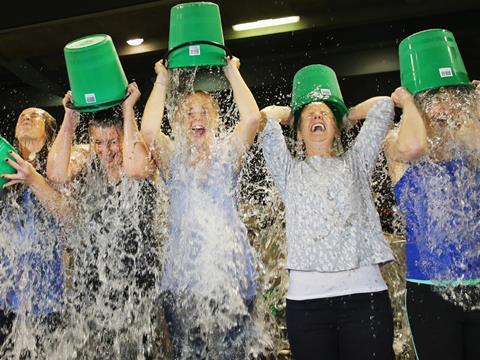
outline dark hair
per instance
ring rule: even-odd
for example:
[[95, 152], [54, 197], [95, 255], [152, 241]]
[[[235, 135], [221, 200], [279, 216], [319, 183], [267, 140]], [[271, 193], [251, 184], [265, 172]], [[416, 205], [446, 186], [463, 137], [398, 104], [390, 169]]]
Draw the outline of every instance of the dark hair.
[[107, 109], [102, 110], [92, 113], [90, 120], [89, 118], [88, 126], [89, 132], [93, 128], [107, 128], [114, 127], [123, 132], [123, 118], [120, 111], [117, 107]]

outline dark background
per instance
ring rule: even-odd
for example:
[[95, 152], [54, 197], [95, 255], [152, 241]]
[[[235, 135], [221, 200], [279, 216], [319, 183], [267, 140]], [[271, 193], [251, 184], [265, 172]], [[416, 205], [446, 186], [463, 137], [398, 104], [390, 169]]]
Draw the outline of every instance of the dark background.
[[[288, 104], [293, 74], [303, 66], [314, 63], [322, 63], [335, 68], [346, 104], [350, 106], [371, 96], [388, 95], [399, 85], [398, 45], [401, 40], [412, 33], [429, 28], [444, 28], [453, 31], [471, 79], [480, 79], [480, 1], [384, 0], [357, 1], [353, 0], [284, 0], [228, 1], [216, 1], [220, 8], [226, 44], [242, 62], [241, 71], [256, 97], [260, 107], [274, 103]], [[170, 7], [183, 1], [113, 1], [69, 2], [60, 6], [51, 2], [11, 2], [9, 10], [3, 9], [0, 18], [0, 133], [11, 140], [16, 119], [23, 108], [33, 106], [41, 107], [51, 112], [60, 123], [63, 115], [61, 99], [69, 87], [62, 48], [70, 41], [85, 35], [103, 32], [112, 36], [127, 77], [136, 80], [142, 92], [139, 108], [141, 110], [151, 89], [154, 76], [153, 64], [166, 52], [168, 38]], [[302, 19], [300, 25], [284, 27], [280, 33], [239, 35], [230, 29], [236, 23], [298, 14]], [[131, 37], [144, 37], [145, 44], [136, 48], [130, 47], [124, 42]]]

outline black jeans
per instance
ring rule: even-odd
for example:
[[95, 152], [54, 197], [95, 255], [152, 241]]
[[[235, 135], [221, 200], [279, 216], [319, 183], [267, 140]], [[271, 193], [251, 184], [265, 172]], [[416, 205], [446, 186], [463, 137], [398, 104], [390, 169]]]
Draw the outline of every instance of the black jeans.
[[[407, 281], [407, 291], [406, 302], [409, 322], [418, 358], [422, 360], [437, 360], [441, 359], [456, 360], [480, 360], [480, 310], [466, 310], [445, 299], [436, 291], [434, 286], [416, 283]], [[473, 287], [469, 288], [465, 286], [453, 290], [466, 293], [471, 289], [472, 297], [478, 296], [478, 290]], [[477, 306], [479, 303], [476, 298]]]
[[393, 346], [393, 318], [390, 300], [387, 291], [357, 294], [326, 298], [298, 301], [287, 299], [287, 330], [292, 353], [295, 360], [370, 360], [374, 359], [385, 360], [394, 359]]

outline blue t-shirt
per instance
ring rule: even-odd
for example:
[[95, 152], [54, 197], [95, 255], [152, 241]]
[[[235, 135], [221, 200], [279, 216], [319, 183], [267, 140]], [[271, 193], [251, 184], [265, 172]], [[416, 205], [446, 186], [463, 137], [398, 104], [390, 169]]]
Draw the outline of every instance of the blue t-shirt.
[[465, 158], [460, 158], [446, 162], [420, 161], [410, 166], [394, 188], [395, 198], [405, 223], [406, 231], [406, 255], [407, 279], [425, 281], [459, 281], [480, 279], [480, 169]]
[[0, 300], [0, 306], [5, 310], [17, 313], [22, 309], [36, 316], [46, 315], [58, 311], [62, 303], [64, 278], [63, 259], [63, 253], [58, 240], [59, 228], [58, 224], [52, 216], [42, 206], [30, 190], [25, 190], [20, 196], [18, 206], [14, 204], [5, 207], [3, 220], [8, 222], [9, 226], [2, 226], [3, 237], [6, 242], [5, 247], [0, 250], [1, 283]]

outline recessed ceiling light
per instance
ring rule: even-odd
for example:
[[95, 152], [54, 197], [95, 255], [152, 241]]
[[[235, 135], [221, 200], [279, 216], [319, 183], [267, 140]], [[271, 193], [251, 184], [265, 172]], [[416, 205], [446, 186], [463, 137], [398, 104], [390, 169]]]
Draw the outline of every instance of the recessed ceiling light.
[[273, 19], [269, 19], [259, 20], [254, 22], [244, 23], [233, 25], [233, 30], [238, 31], [250, 30], [260, 28], [276, 26], [295, 23], [300, 20], [300, 16], [292, 16], [288, 17], [285, 17]]
[[131, 46], [137, 46], [141, 45], [144, 41], [144, 39], [142, 38], [134, 38], [136, 39], [131, 39], [127, 40], [127, 44]]

